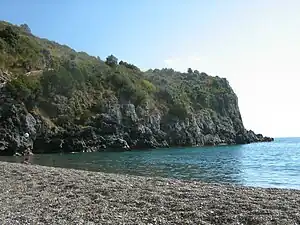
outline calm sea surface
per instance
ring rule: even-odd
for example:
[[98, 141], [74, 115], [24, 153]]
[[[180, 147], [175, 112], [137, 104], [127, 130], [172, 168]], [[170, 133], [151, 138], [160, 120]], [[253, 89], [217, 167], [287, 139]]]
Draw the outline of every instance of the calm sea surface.
[[[31, 162], [34, 164], [98, 171], [147, 176], [157, 176], [193, 180], [199, 180], [209, 182], [228, 183], [239, 184], [249, 186], [268, 187], [289, 188], [300, 189], [300, 138], [280, 138], [271, 143], [257, 143], [246, 145], [209, 147], [191, 148], [179, 148], [161, 149], [142, 151], [120, 152], [100, 152], [90, 153], [38, 155], [32, 156]], [[1, 161], [19, 162], [22, 157], [0, 157]]]

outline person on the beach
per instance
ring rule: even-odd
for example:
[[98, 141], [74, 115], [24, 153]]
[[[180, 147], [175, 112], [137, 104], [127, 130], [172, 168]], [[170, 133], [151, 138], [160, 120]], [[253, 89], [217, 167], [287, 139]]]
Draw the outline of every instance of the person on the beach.
[[[27, 164], [31, 163], [29, 162], [30, 160], [30, 156], [32, 152], [31, 151], [31, 145], [29, 145], [25, 148], [24, 153], [24, 159], [23, 163]], [[29, 134], [27, 133], [25, 133], [24, 136], [28, 141], [29, 143]]]
[[23, 163], [25, 164], [29, 164], [30, 151], [29, 148], [26, 148], [24, 152], [24, 159]]

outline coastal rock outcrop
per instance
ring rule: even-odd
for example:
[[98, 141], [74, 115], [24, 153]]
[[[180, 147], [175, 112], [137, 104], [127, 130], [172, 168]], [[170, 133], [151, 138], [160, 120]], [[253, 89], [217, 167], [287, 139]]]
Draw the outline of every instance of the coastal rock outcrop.
[[[72, 123], [67, 126], [59, 127], [39, 114], [28, 112], [24, 104], [18, 103], [12, 99], [0, 105], [0, 123], [1, 127], [0, 138], [0, 155], [8, 155], [21, 154], [29, 146], [33, 146], [33, 153], [52, 153], [75, 152], [106, 151], [125, 151], [133, 149], [140, 149], [163, 148], [173, 146], [196, 146], [230, 144], [245, 144], [254, 142], [273, 141], [273, 139], [244, 129], [241, 120], [236, 119], [232, 120], [229, 116], [223, 116], [213, 111], [205, 109], [191, 115], [183, 120], [166, 115], [157, 109], [150, 112], [145, 109], [137, 108], [132, 104], [122, 104], [116, 103], [103, 113], [92, 116], [82, 125]], [[239, 114], [237, 106], [232, 105], [231, 112]], [[30, 133], [30, 138], [25, 139], [24, 133]]]
[[[77, 52], [67, 46], [36, 37], [32, 34], [24, 31], [21, 26], [15, 26], [6, 22], [0, 21], [0, 56], [1, 60], [0, 71], [0, 155], [6, 155], [23, 154], [25, 149], [32, 148], [34, 153], [52, 153], [75, 152], [104, 151], [126, 151], [134, 149], [141, 149], [164, 148], [175, 146], [194, 146], [236, 144], [245, 144], [254, 142], [271, 141], [274, 139], [245, 130], [238, 106], [238, 100], [228, 81], [224, 78], [210, 76], [190, 68], [186, 73], [178, 72], [168, 68], [150, 70], [143, 72], [136, 66], [123, 61], [119, 61], [114, 55], [109, 56], [105, 62], [98, 57], [94, 57], [82, 52]], [[29, 133], [29, 138], [24, 134]]]

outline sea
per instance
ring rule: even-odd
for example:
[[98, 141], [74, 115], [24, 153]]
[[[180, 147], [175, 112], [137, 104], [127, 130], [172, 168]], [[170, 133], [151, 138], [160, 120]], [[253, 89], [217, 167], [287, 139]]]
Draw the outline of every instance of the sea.
[[[95, 171], [153, 177], [160, 177], [216, 183], [222, 183], [256, 187], [300, 189], [300, 138], [276, 138], [274, 142], [264, 143], [255, 143], [243, 145], [204, 147], [183, 147], [163, 149], [142, 150], [138, 150], [123, 152], [102, 152], [82, 153], [33, 155], [30, 160], [32, 164]], [[21, 162], [22, 157], [16, 157], [12, 156], [8, 157], [1, 156], [0, 161]]]

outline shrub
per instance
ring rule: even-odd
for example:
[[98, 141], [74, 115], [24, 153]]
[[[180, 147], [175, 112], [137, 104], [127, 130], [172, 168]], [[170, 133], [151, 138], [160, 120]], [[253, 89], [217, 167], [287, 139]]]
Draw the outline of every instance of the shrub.
[[31, 34], [31, 30], [29, 26], [26, 24], [21, 24], [20, 27], [27, 33]]
[[[0, 38], [0, 51], [3, 50], [7, 49], [6, 48], [6, 42], [4, 40]], [[1, 55], [4, 53], [0, 53]]]
[[64, 95], [65, 96], [70, 97], [74, 89], [75, 85], [75, 84], [74, 80], [72, 76], [64, 67], [60, 67], [60, 69], [56, 71], [45, 71], [41, 79], [41, 83], [43, 88], [44, 95], [46, 96], [50, 96], [56, 94]]
[[147, 93], [142, 90], [138, 89], [136, 89], [135, 91], [134, 89], [133, 95], [132, 93], [131, 99], [134, 105], [137, 106], [141, 106], [147, 103], [148, 97]]
[[80, 124], [84, 124], [93, 114], [90, 112], [92, 111], [86, 110], [80, 115], [80, 121], [79, 119], [80, 123]]
[[136, 66], [132, 64], [126, 63], [128, 62], [121, 61], [120, 60], [119, 65], [125, 66], [126, 68], [134, 70], [139, 71], [139, 68]]
[[13, 96], [18, 99], [25, 102], [28, 105], [34, 105], [37, 98], [40, 96], [41, 92], [41, 86], [40, 81], [36, 78], [29, 77], [24, 75], [22, 75], [14, 79], [7, 83], [7, 90], [10, 91]]
[[0, 31], [0, 38], [1, 38], [7, 42], [11, 47], [15, 47], [17, 42], [19, 38], [19, 35], [13, 30], [11, 26], [7, 26], [7, 27]]
[[113, 55], [111, 55], [107, 57], [106, 60], [106, 64], [112, 67], [117, 65], [118, 63], [118, 59]]
[[182, 103], [177, 103], [175, 104], [169, 108], [169, 114], [173, 116], [180, 118], [178, 119], [183, 119], [187, 117], [188, 113], [187, 107]]
[[143, 79], [142, 81], [142, 85], [147, 92], [150, 93], [156, 92], [156, 86], [154, 84], [147, 80]]

